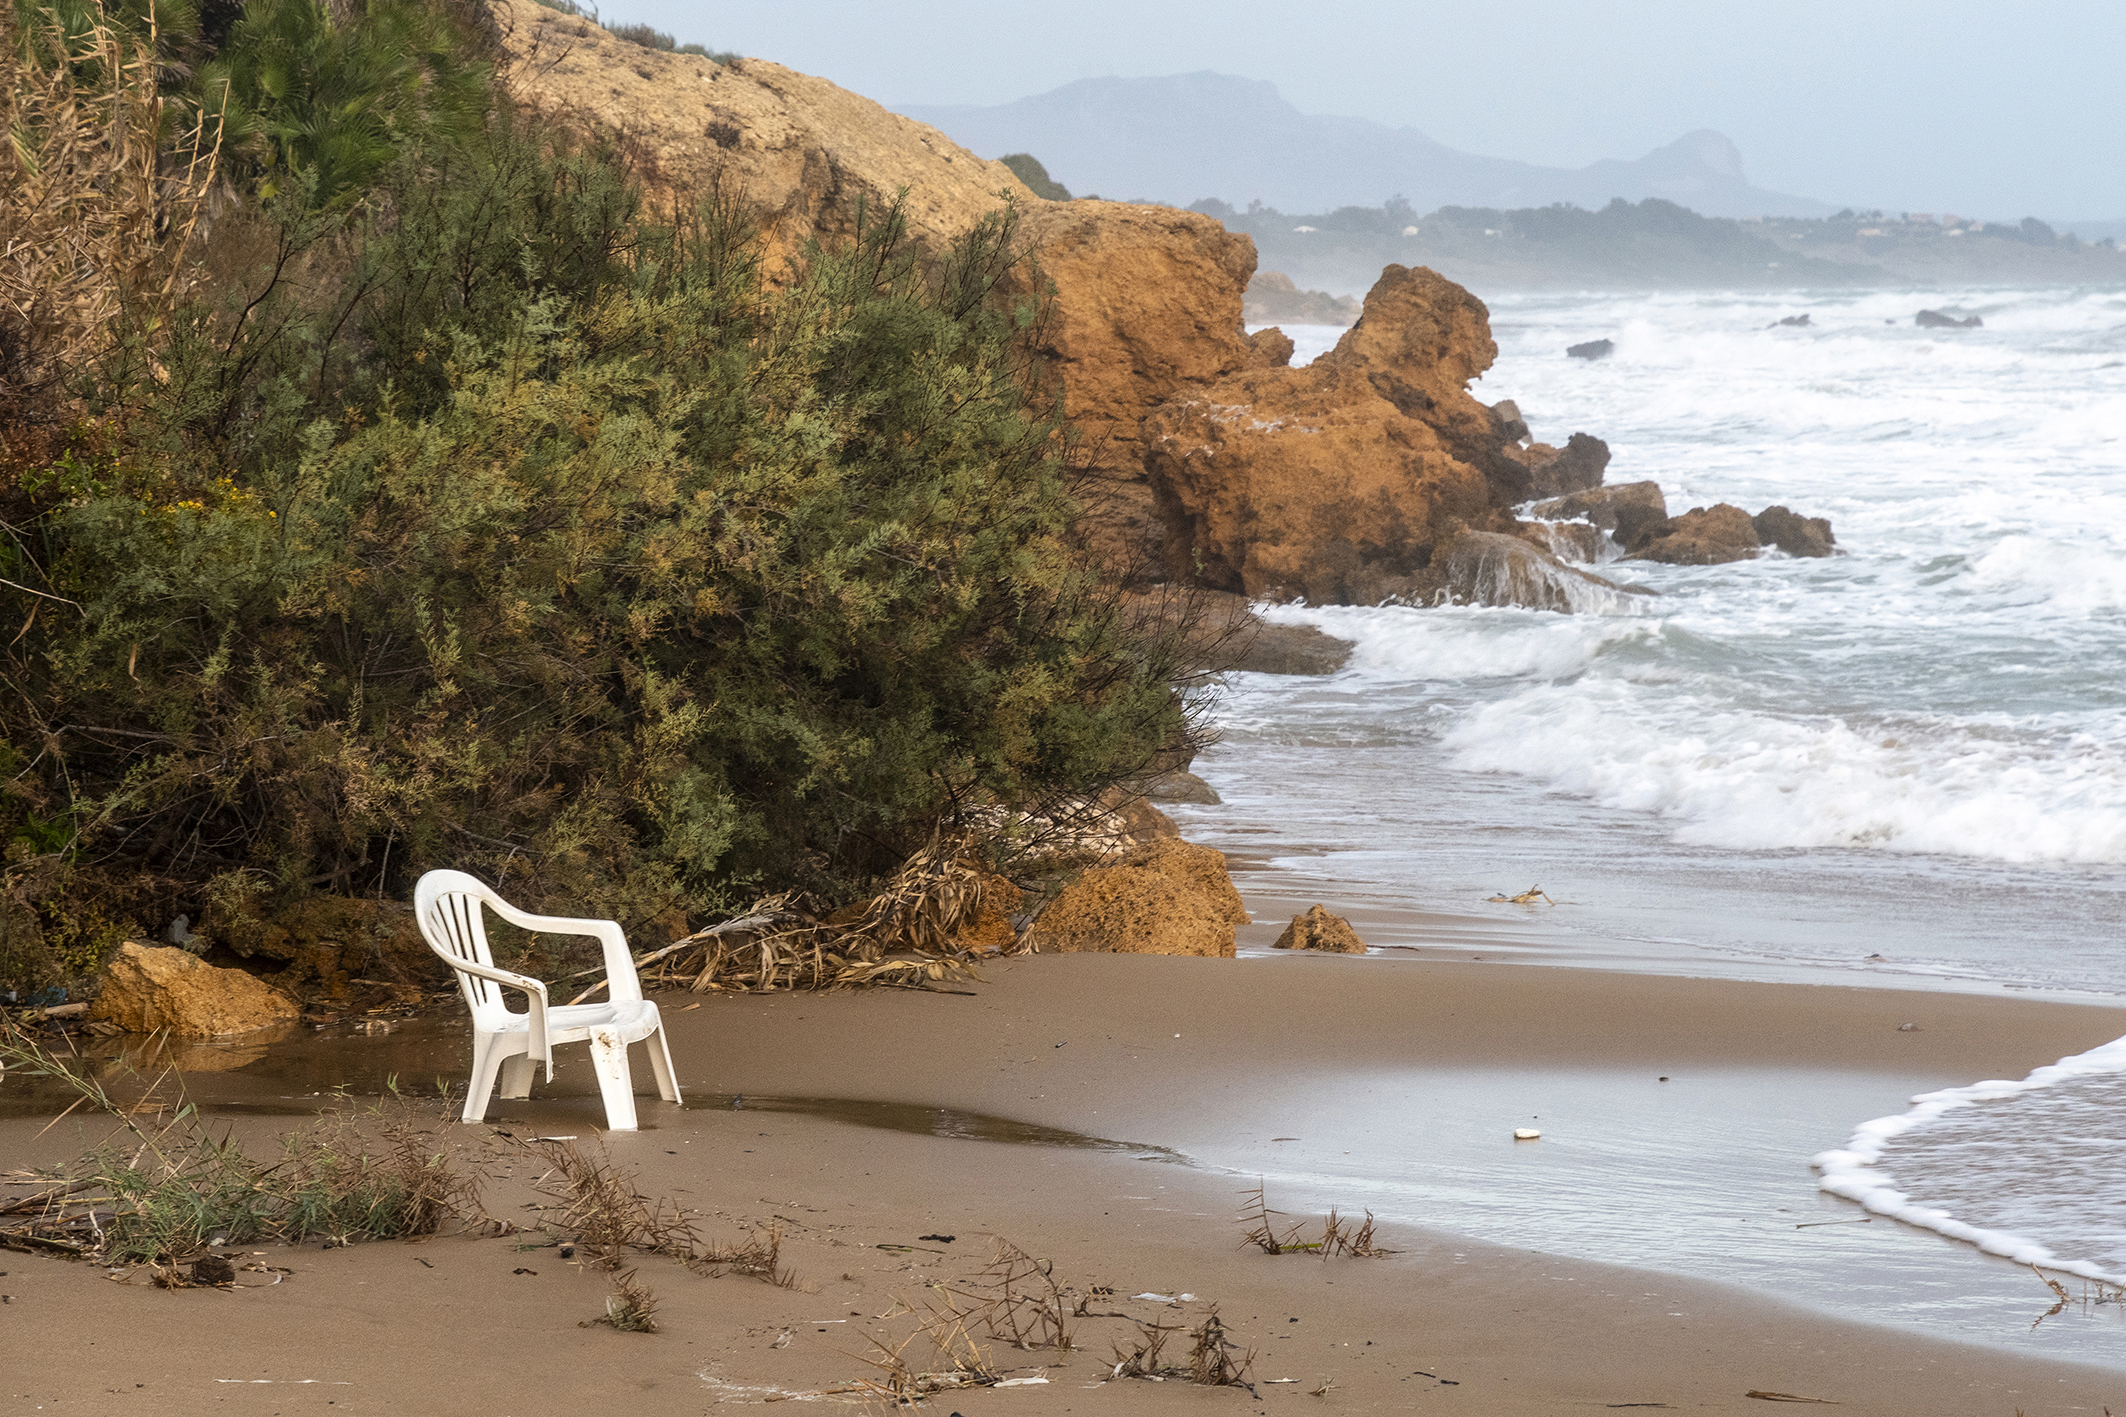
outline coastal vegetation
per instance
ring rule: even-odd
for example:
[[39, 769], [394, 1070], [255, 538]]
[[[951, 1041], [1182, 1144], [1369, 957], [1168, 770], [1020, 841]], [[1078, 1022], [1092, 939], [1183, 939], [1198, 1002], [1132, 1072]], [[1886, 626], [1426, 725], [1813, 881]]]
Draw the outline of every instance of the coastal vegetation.
[[260, 0], [234, 20], [175, 8], [16, 5], [8, 41], [7, 268], [0, 324], [0, 573], [11, 638], [0, 661], [0, 835], [9, 841], [0, 911], [0, 990], [83, 978], [119, 943], [189, 914], [197, 940], [314, 892], [396, 898], [433, 865], [476, 870], [527, 903], [639, 922], [726, 910], [773, 889], [849, 901], [951, 824], [1099, 794], [1189, 735], [1176, 631], [1138, 621], [1075, 550], [1074, 439], [1040, 358], [1048, 290], [1007, 203], [951, 244], [915, 242], [898, 202], [857, 206], [851, 238], [770, 263], [753, 216], [732, 192], [654, 207], [624, 151], [521, 118], [499, 82], [486, 8]]
[[658, 30], [646, 23], [629, 23], [607, 24], [600, 17], [595, 6], [588, 9], [572, 0], [536, 0], [541, 6], [575, 18], [587, 19], [599, 24], [617, 38], [642, 47], [703, 57], [719, 64], [727, 64], [741, 57], [735, 53], [711, 50], [697, 42], [680, 43], [670, 34]]
[[160, 1095], [168, 1073], [115, 1097], [104, 1081], [10, 1025], [0, 1025], [0, 1065], [16, 1077], [75, 1094], [74, 1106], [116, 1124], [112, 1137], [70, 1166], [31, 1177], [33, 1190], [0, 1208], [0, 1243], [20, 1251], [91, 1259], [108, 1266], [146, 1266], [158, 1287], [239, 1283], [225, 1246], [323, 1239], [328, 1244], [433, 1235], [453, 1220], [473, 1220], [479, 1213], [477, 1180], [450, 1163], [396, 1097], [358, 1115], [342, 1105], [278, 1140], [276, 1158], [261, 1162], [225, 1133], [217, 1136], [191, 1101]]

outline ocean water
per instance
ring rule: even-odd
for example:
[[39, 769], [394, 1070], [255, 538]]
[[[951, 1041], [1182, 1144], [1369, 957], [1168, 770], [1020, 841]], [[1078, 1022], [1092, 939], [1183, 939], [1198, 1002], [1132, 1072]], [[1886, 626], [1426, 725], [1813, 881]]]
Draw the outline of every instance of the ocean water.
[[[2126, 289], [1785, 294], [1527, 295], [1490, 300], [1500, 359], [1475, 392], [1488, 401], [1512, 397], [1545, 442], [1586, 430], [1610, 443], [1609, 481], [1658, 480], [1674, 513], [1720, 501], [1831, 518], [1842, 555], [1687, 568], [1614, 561], [1600, 570], [1660, 593], [1577, 616], [1499, 608], [1270, 607], [1267, 619], [1316, 625], [1357, 645], [1348, 669], [1327, 679], [1234, 675], [1218, 713], [1224, 738], [1197, 763], [1226, 805], [1177, 811], [1190, 835], [1228, 850], [1253, 901], [1325, 900], [1350, 912], [1374, 944], [1438, 946], [1461, 938], [1408, 912], [1492, 918], [1512, 931], [1480, 949], [1544, 960], [1751, 977], [2126, 996]], [[1816, 1151], [1825, 1190], [1988, 1251], [2117, 1284], [2126, 1272], [2126, 1042], [2033, 1074], [1919, 1097], [1903, 1113], [1829, 1117], [1788, 1131], [1792, 1167], [1805, 1176]], [[1981, 314], [1981, 330], [1920, 330], [1912, 321], [1922, 305]], [[1600, 363], [1567, 359], [1566, 345], [1602, 337], [1617, 349]], [[1293, 332], [1302, 359], [1330, 346], [1338, 330]], [[1557, 906], [1486, 902], [1538, 884]], [[1806, 312], [1808, 328], [1766, 328]]]

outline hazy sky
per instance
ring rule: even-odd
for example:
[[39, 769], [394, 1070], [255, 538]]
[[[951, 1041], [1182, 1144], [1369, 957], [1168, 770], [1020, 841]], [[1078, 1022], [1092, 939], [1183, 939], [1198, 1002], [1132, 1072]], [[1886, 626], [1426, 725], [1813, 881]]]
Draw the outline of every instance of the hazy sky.
[[888, 104], [996, 104], [1096, 75], [1146, 76], [1209, 69], [1273, 81], [1300, 110], [1411, 126], [1461, 150], [1559, 166], [1638, 156], [1695, 128], [1716, 128], [1738, 143], [1756, 185], [1841, 203], [1972, 216], [2126, 218], [2126, 0], [1625, 0], [1605, 5], [1549, 0], [1428, 1], [1341, 0], [1305, 5], [1242, 0], [1081, 0], [1069, 5], [1009, 5], [990, 0], [780, 0], [742, 5], [668, 0], [612, 0], [601, 11], [607, 21], [647, 21], [686, 40], [774, 59]]

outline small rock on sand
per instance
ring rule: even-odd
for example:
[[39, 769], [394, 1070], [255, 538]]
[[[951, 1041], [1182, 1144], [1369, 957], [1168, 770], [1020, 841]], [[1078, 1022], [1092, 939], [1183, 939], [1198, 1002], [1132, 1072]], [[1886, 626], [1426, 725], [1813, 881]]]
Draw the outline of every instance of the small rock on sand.
[[1317, 903], [1303, 914], [1295, 916], [1274, 944], [1274, 948], [1309, 950], [1355, 954], [1365, 953], [1367, 947], [1346, 919], [1327, 911], [1325, 906]]

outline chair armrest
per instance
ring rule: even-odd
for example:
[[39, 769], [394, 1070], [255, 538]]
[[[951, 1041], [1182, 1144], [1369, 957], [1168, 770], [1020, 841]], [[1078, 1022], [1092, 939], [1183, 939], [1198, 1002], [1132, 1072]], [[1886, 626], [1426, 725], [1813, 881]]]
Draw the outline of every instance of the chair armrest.
[[616, 921], [581, 918], [541, 916], [521, 911], [500, 901], [490, 901], [490, 905], [501, 917], [522, 928], [537, 932], [595, 937], [600, 940], [607, 977], [609, 999], [616, 1004], [639, 1002], [643, 997], [637, 970], [620, 925]]
[[546, 1065], [546, 1081], [551, 1082], [553, 1069], [550, 1037], [545, 1016], [549, 1005], [547, 986], [540, 980], [471, 961], [454, 958], [449, 961], [454, 969], [509, 987], [523, 990], [527, 995], [528, 1056]]

